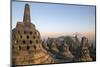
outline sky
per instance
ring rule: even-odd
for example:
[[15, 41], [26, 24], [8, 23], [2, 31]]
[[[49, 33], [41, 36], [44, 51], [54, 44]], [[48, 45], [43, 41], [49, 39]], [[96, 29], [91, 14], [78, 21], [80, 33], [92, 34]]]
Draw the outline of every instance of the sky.
[[13, 0], [12, 5], [12, 28], [15, 28], [17, 22], [19, 21], [23, 21], [24, 9], [26, 3], [28, 3], [30, 6], [31, 21], [34, 25], [35, 23], [36, 28], [41, 34], [42, 37], [47, 37], [54, 36], [65, 35], [72, 34], [76, 32], [82, 33], [82, 34], [84, 33], [89, 36], [90, 33], [90, 37], [93, 36], [95, 36], [95, 6], [87, 6], [77, 5], [65, 4], [67, 5], [63, 4], [57, 4], [43, 3], [27, 2], [14, 2]]

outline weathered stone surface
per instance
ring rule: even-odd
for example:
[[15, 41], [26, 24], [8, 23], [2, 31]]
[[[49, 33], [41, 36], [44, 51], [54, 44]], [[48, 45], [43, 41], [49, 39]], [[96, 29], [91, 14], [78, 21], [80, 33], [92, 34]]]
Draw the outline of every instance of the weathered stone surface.
[[39, 32], [35, 27], [35, 25], [31, 23], [30, 15], [30, 11], [28, 3], [27, 5], [26, 3], [25, 8], [23, 22], [17, 22], [16, 29], [15, 27], [12, 31], [12, 63], [15, 65], [22, 65], [37, 64], [52, 63], [54, 63], [54, 61], [52, 57], [43, 49], [41, 45], [42, 45], [41, 41], [41, 37]]
[[66, 41], [63, 46], [63, 52], [61, 54], [66, 58], [74, 58], [74, 57], [71, 52], [70, 53], [69, 47], [66, 43]]
[[80, 49], [81, 47], [81, 54], [80, 61], [92, 61], [92, 58], [90, 56], [89, 46], [88, 39], [86, 37], [82, 37], [81, 45]]

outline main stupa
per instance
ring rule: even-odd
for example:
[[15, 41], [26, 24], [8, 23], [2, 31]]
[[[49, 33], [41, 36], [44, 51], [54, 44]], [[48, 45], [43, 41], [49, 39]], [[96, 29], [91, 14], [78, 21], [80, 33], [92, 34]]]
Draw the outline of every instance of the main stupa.
[[23, 22], [17, 22], [17, 23], [16, 27], [12, 30], [12, 64], [15, 65], [26, 65], [35, 64], [39, 64], [54, 63], [55, 62], [48, 52], [44, 50], [41, 44], [41, 37], [39, 32], [35, 27], [35, 25], [31, 23], [30, 13], [30, 9], [29, 4], [25, 4], [24, 15]]

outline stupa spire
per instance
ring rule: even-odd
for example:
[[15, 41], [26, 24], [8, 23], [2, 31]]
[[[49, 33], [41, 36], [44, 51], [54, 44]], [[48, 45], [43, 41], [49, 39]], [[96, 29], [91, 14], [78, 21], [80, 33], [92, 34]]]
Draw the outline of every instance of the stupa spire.
[[30, 9], [29, 4], [25, 4], [24, 13], [23, 22], [27, 23], [25, 22], [31, 22], [30, 13]]

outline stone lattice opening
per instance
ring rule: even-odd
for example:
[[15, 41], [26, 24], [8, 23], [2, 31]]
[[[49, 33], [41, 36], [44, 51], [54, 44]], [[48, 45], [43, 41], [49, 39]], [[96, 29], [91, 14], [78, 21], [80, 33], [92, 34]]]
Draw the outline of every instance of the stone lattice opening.
[[20, 38], [22, 38], [22, 35], [20, 35]]
[[30, 39], [30, 44], [32, 44], [33, 43]]
[[37, 39], [36, 41], [37, 45], [39, 42]]
[[35, 48], [33, 49], [36, 49], [36, 45], [32, 46]]
[[35, 36], [33, 36], [33, 39], [35, 39]]
[[19, 46], [19, 50], [21, 50], [21, 46]]
[[26, 44], [25, 40], [23, 40], [23, 44]]
[[30, 33], [32, 36], [32, 31]]
[[28, 32], [24, 31], [24, 35], [25, 34]]
[[29, 50], [29, 48], [31, 47], [27, 46], [27, 50]]
[[27, 39], [29, 39], [29, 36], [27, 34]]

